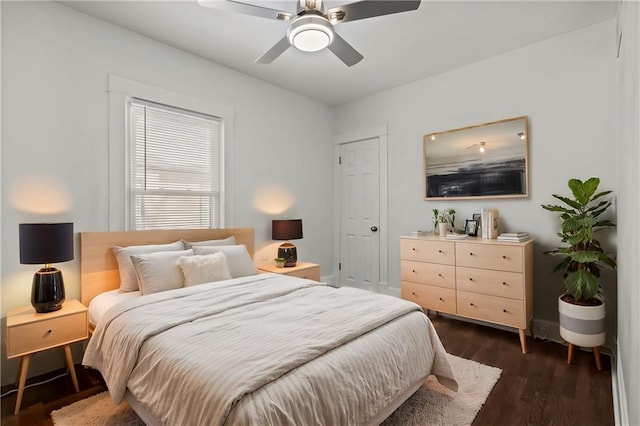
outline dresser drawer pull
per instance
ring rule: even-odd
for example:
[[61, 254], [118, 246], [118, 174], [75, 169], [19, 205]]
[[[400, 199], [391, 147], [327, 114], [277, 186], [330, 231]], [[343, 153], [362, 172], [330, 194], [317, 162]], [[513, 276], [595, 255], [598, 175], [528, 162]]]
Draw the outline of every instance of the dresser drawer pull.
[[51, 334], [52, 332], [51, 328], [50, 330], [49, 328], [47, 331], [47, 334]]
[[414, 273], [416, 273], [416, 271], [414, 270], [411, 271]]
[[474, 303], [470, 303], [470, 306], [475, 306]]
[[442, 277], [442, 274], [440, 273], [438, 273], [438, 277]]
[[442, 250], [438, 250], [438, 253], [442, 254], [444, 252]]
[[444, 299], [441, 297], [439, 297], [439, 300], [444, 302]]
[[472, 277], [469, 277], [469, 281], [474, 281]]
[[502, 282], [502, 285], [505, 286], [508, 284], [506, 282]]
[[473, 252], [468, 253], [471, 255], [469, 256], [473, 256], [474, 255]]
[[413, 246], [412, 251], [416, 251], [416, 248], [414, 247]]
[[507, 256], [503, 255], [502, 257], [503, 259], [507, 259]]
[[505, 309], [501, 310], [504, 312], [502, 313], [506, 313], [509, 312]]

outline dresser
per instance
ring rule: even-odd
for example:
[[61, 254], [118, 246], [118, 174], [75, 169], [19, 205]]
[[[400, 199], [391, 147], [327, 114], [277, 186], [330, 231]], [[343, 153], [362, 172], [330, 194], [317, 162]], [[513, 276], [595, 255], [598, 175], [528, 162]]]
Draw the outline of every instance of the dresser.
[[470, 237], [465, 239], [453, 240], [437, 236], [401, 237], [401, 298], [415, 302], [426, 309], [515, 328], [519, 330], [522, 353], [526, 353], [526, 330], [530, 328], [533, 312], [533, 241], [517, 242], [508, 242]]

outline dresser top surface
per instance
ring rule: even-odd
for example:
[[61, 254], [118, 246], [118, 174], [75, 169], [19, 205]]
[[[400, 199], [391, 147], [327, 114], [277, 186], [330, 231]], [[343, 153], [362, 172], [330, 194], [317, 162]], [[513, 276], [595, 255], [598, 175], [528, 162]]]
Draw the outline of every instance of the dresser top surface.
[[532, 239], [520, 242], [514, 241], [500, 241], [496, 239], [486, 239], [478, 237], [456, 238], [449, 238], [431, 234], [432, 235], [418, 236], [401, 236], [400, 239], [407, 239], [427, 241], [451, 242], [460, 243], [486, 244], [491, 245], [504, 245], [525, 246], [529, 244], [532, 244], [534, 240]]

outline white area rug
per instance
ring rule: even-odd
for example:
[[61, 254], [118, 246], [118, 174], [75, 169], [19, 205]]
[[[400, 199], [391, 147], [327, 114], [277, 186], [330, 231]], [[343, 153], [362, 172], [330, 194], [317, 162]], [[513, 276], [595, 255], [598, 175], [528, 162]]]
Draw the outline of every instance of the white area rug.
[[[432, 375], [421, 388], [383, 423], [383, 426], [438, 425], [454, 426], [471, 424], [487, 398], [501, 374], [501, 370], [472, 361], [449, 355], [459, 386], [458, 392], [451, 391], [438, 383]], [[51, 416], [55, 426], [72, 426], [83, 425], [106, 426], [145, 425], [125, 402], [117, 406], [111, 401], [107, 391], [51, 412]]]

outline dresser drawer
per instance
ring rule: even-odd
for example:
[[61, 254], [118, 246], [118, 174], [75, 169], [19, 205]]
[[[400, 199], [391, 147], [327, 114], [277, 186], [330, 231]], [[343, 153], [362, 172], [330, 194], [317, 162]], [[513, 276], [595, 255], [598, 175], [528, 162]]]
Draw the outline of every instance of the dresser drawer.
[[492, 322], [522, 329], [526, 329], [526, 322], [524, 312], [524, 301], [480, 294], [471, 293], [463, 291], [457, 291], [457, 309], [459, 314], [467, 317]]
[[455, 265], [455, 246], [453, 242], [445, 241], [436, 241], [412, 239], [401, 239], [401, 259], [443, 264], [451, 265]]
[[451, 265], [446, 265], [413, 261], [407, 260], [401, 260], [401, 280], [441, 287], [455, 289], [455, 267]]
[[463, 266], [515, 272], [523, 272], [523, 251], [521, 246], [493, 244], [458, 243], [455, 248], [456, 252], [456, 266]]
[[477, 268], [456, 267], [456, 289], [465, 291], [522, 300], [524, 299], [524, 276], [520, 273], [490, 270]]
[[412, 301], [427, 309], [430, 309], [441, 312], [456, 313], [456, 297], [455, 290], [402, 281], [401, 285], [401, 297], [406, 300]]
[[73, 314], [41, 321], [32, 322], [14, 326], [8, 327], [7, 354], [8, 358], [14, 357], [35, 352], [85, 339], [88, 337], [87, 332], [87, 313], [85, 311]]
[[320, 281], [321, 277], [320, 276], [320, 267], [311, 267], [313, 268], [302, 269], [304, 270], [293, 271], [285, 274], [291, 276], [308, 279], [311, 280]]

